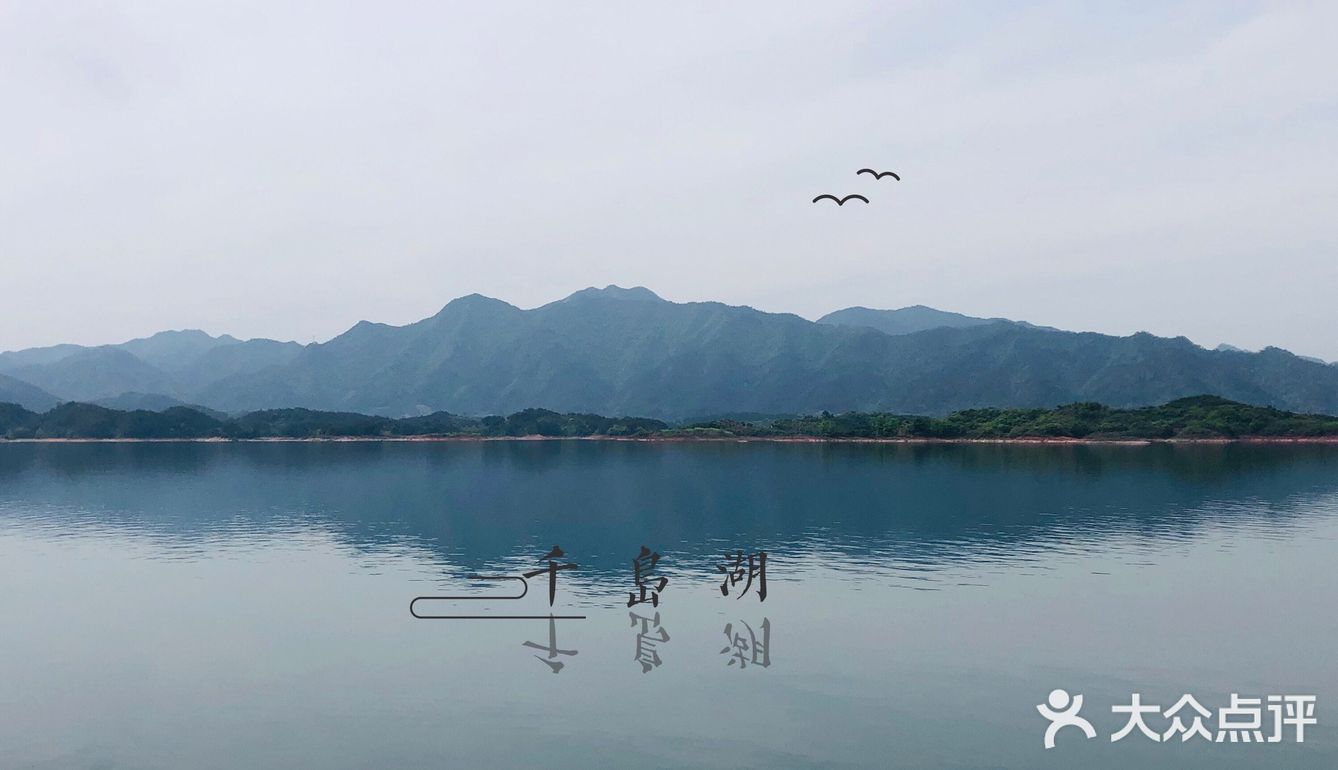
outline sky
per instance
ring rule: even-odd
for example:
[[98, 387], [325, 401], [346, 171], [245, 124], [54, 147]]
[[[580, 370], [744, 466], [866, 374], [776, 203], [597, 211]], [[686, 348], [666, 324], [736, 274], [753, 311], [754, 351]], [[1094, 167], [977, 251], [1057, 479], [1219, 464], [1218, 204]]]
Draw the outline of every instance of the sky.
[[[1268, 345], [1338, 361], [1338, 45], [1338, 3], [842, 3], [736, 2], [628, 3], [61, 2], [0, 2], [0, 350], [67, 342], [100, 345], [176, 328], [307, 341], [329, 339], [363, 319], [401, 325], [432, 314], [454, 297], [477, 292], [531, 308], [591, 285], [644, 285], [673, 301], [716, 300], [813, 318], [847, 305], [892, 308], [915, 304], [1121, 335], [1140, 331], [1255, 349]], [[810, 203], [820, 193], [865, 194], [871, 203]], [[902, 181], [855, 175], [863, 166], [900, 173]]]

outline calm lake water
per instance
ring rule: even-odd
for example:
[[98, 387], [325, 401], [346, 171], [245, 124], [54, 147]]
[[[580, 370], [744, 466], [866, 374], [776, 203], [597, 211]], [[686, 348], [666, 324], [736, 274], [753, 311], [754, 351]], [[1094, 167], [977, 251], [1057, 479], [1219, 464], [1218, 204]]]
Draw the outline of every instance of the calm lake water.
[[[1338, 447], [1063, 447], [497, 442], [479, 443], [0, 445], [0, 768], [472, 768], [501, 767], [1338, 768], [1338, 653]], [[1231, 695], [1315, 694], [1319, 724], [1281, 744], [1154, 743], [1138, 734], [1110, 743], [1125, 719], [1109, 711], [1135, 692], [1165, 709], [1186, 692], [1215, 712]], [[550, 660], [548, 620], [454, 621], [413, 619], [408, 606], [414, 596], [470, 593], [473, 573], [514, 575], [537, 568], [555, 543], [580, 567], [559, 573], [553, 613], [587, 617], [553, 622], [558, 653]], [[633, 559], [643, 543], [663, 555], [657, 569], [669, 579], [658, 606], [631, 609], [660, 623], [648, 628], [662, 664], [646, 672], [636, 658], [640, 622], [628, 617]], [[1083, 695], [1096, 740], [1066, 728], [1047, 752], [1037, 705], [1060, 687]], [[721, 595], [719, 564], [734, 551], [767, 550], [767, 597]], [[467, 613], [549, 614], [547, 583], [541, 575], [521, 601], [464, 601], [451, 606]], [[752, 634], [769, 647], [736, 648]]]

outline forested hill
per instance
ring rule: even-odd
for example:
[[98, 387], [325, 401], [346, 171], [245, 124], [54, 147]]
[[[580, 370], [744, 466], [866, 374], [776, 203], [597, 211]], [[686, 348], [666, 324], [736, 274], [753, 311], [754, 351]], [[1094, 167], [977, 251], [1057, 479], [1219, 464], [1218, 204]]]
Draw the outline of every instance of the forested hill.
[[1161, 406], [1119, 410], [1093, 403], [1078, 403], [1051, 409], [981, 409], [960, 411], [943, 417], [854, 412], [745, 421], [721, 420], [671, 425], [659, 420], [634, 417], [610, 417], [529, 409], [506, 416], [472, 418], [443, 413], [396, 419], [351, 413], [290, 409], [260, 411], [233, 418], [219, 418], [188, 407], [174, 407], [158, 412], [144, 410], [124, 411], [88, 404], [66, 403], [40, 415], [13, 404], [0, 404], [0, 439], [301, 439], [447, 437], [590, 437], [664, 439], [816, 438], [821, 439], [1008, 439], [1041, 438], [1108, 439], [1169, 439], [1338, 437], [1338, 417], [1294, 413], [1246, 405], [1209, 395], [1177, 400]]
[[432, 316], [401, 327], [363, 321], [327, 342], [310, 344], [215, 337], [200, 332], [166, 332], [124, 344], [89, 348], [66, 345], [0, 354], [0, 398], [40, 412], [55, 402], [78, 401], [123, 408], [170, 404], [197, 405], [226, 414], [291, 407], [402, 417], [443, 411], [467, 415], [509, 414], [534, 406], [562, 413], [634, 414], [675, 421], [732, 413], [791, 414], [857, 411], [939, 415], [979, 407], [1044, 407], [1087, 400], [1118, 407], [1147, 406], [1207, 392], [1245, 403], [1303, 412], [1338, 413], [1338, 368], [1272, 347], [1256, 353], [1205, 349], [1188, 340], [1141, 333], [1125, 337], [1055, 330], [1002, 319], [976, 318], [919, 307], [891, 311], [847, 308], [813, 322], [798, 316], [712, 302], [670, 302], [643, 288], [587, 289], [539, 308], [525, 309], [479, 295], [460, 297]]

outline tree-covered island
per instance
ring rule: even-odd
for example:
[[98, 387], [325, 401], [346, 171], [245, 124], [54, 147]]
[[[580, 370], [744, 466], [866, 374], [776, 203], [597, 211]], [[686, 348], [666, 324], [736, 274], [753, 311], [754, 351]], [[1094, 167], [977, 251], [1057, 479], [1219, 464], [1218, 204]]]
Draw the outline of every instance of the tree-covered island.
[[649, 418], [556, 413], [545, 409], [529, 409], [506, 416], [468, 417], [441, 412], [415, 417], [396, 418], [303, 409], [276, 409], [231, 416], [180, 406], [160, 411], [114, 409], [82, 403], [66, 403], [40, 414], [12, 404], [0, 404], [0, 438], [11, 440], [169, 440], [518, 438], [522, 437], [692, 440], [749, 439], [903, 440], [1225, 440], [1246, 438], [1307, 439], [1338, 438], [1338, 418], [1247, 405], [1212, 396], [1197, 396], [1150, 407], [1119, 409], [1093, 403], [1078, 403], [1047, 409], [969, 409], [940, 417], [881, 413], [855, 413], [692, 421], [675, 425]]

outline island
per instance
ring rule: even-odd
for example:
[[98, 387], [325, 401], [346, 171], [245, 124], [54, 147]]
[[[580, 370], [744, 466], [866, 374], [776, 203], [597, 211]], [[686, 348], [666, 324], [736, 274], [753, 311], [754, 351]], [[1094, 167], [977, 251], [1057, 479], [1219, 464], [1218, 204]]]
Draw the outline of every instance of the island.
[[1338, 443], [1338, 417], [1295, 413], [1269, 407], [1247, 405], [1214, 396], [1194, 396], [1151, 407], [1115, 408], [1096, 403], [1078, 403], [1049, 408], [984, 408], [959, 411], [941, 417], [873, 412], [822, 413], [817, 415], [725, 417], [672, 424], [653, 418], [556, 412], [535, 407], [505, 416], [469, 417], [442, 412], [399, 418], [298, 408], [266, 410], [231, 416], [199, 408], [176, 406], [161, 411], [116, 409], [71, 401], [39, 414], [14, 404], [0, 404], [0, 441], [147, 441], [591, 439], [657, 441], [713, 441], [1014, 442], [1091, 442], [1254, 441]]

